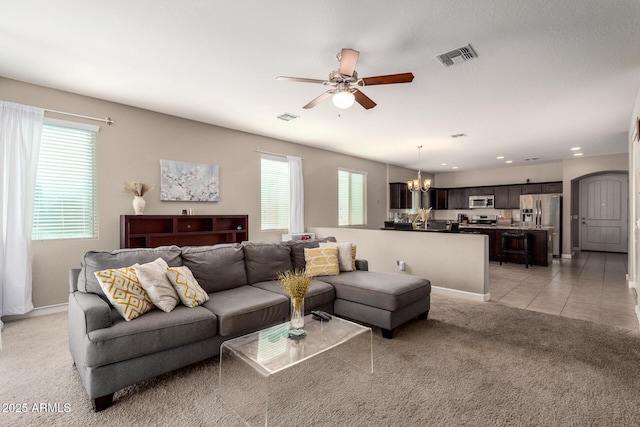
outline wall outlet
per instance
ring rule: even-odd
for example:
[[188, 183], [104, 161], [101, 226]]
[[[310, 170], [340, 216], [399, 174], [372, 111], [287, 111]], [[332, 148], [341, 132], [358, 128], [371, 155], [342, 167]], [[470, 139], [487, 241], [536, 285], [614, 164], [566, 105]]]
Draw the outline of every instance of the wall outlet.
[[406, 265], [404, 261], [396, 261], [398, 267], [401, 271], [405, 271], [406, 267]]

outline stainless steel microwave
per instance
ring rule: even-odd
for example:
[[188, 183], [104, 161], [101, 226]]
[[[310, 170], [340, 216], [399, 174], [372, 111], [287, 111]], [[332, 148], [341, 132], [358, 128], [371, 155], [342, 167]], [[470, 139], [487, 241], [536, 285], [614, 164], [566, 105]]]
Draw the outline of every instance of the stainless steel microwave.
[[486, 208], [494, 208], [494, 195], [475, 195], [473, 196], [469, 196], [469, 209]]

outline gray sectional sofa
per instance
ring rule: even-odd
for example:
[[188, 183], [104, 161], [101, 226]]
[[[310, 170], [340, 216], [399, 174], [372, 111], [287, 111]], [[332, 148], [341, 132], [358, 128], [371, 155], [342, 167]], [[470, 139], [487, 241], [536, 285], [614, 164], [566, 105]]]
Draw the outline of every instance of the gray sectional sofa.
[[[320, 240], [303, 242], [249, 242], [196, 247], [167, 246], [158, 248], [124, 249], [107, 252], [90, 251], [84, 255], [81, 268], [70, 271], [69, 324], [69, 350], [96, 412], [111, 406], [114, 393], [122, 388], [193, 363], [218, 355], [222, 341], [287, 321], [291, 303], [277, 280], [277, 272], [305, 268], [304, 248], [318, 247]], [[398, 274], [369, 272], [366, 261], [357, 260], [357, 270], [336, 275], [315, 277], [305, 299], [305, 311], [322, 310], [359, 322], [379, 327], [386, 338], [391, 338], [396, 327], [414, 318], [426, 318], [430, 307], [430, 282], [423, 278]], [[94, 275], [96, 271], [151, 262], [162, 257], [169, 266], [188, 266], [200, 285], [209, 295], [210, 299], [200, 306], [189, 308], [180, 304], [169, 313], [156, 309], [130, 321], [125, 321], [109, 302]]]

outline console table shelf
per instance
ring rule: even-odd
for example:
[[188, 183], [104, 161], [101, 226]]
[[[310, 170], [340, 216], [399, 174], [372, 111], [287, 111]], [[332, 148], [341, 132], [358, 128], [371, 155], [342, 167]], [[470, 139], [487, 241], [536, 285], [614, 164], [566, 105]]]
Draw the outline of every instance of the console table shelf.
[[168, 245], [189, 246], [195, 246], [210, 245], [222, 243], [239, 243], [248, 239], [248, 215], [121, 215], [120, 220], [120, 248], [132, 248], [155, 247]]

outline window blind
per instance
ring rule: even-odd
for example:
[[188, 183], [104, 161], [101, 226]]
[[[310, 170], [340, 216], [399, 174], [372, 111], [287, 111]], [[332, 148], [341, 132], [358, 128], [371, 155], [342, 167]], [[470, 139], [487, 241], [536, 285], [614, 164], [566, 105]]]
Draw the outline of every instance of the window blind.
[[277, 230], [288, 229], [290, 214], [290, 193], [289, 168], [287, 158], [267, 155], [262, 155], [261, 162], [261, 230]]
[[47, 122], [43, 126], [36, 182], [32, 236], [33, 240], [80, 238], [97, 238], [97, 213], [95, 167], [95, 151], [97, 128], [91, 129], [87, 126], [62, 125], [57, 123]]
[[338, 211], [339, 226], [358, 225], [366, 225], [366, 173], [340, 169], [338, 179], [339, 184], [338, 195], [339, 213]]

